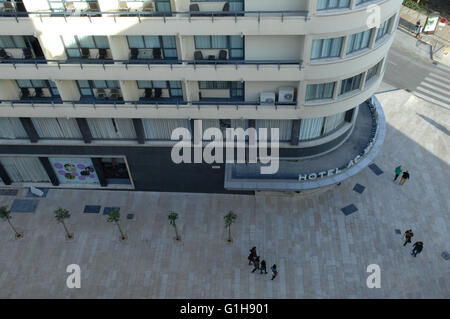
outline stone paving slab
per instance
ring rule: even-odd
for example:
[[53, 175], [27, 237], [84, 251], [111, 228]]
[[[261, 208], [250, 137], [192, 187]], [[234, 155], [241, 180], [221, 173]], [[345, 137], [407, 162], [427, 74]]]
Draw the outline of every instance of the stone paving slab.
[[[419, 99], [404, 91], [380, 93], [378, 98], [384, 106], [388, 124], [386, 140], [375, 162], [390, 172], [399, 164], [408, 168], [415, 178], [401, 186], [393, 182], [390, 174], [375, 176], [369, 168], [329, 191], [305, 198], [300, 196], [253, 196], [222, 194], [200, 194], [52, 189], [46, 198], [41, 198], [35, 214], [14, 214], [11, 221], [25, 237], [16, 241], [8, 224], [0, 221], [0, 298], [306, 298], [450, 298], [450, 266], [441, 253], [449, 250], [450, 220], [449, 216], [450, 138], [441, 130], [423, 119], [421, 114], [445, 126], [450, 122], [449, 112]], [[83, 214], [84, 206], [90, 204], [121, 208], [122, 215], [135, 214], [134, 220], [122, 219], [121, 225], [128, 238], [125, 242], [120, 242], [118, 228], [106, 221], [102, 214]], [[280, 275], [272, 282], [269, 275], [252, 274], [247, 260], [248, 250], [256, 245], [258, 254], [267, 261], [267, 265], [277, 264]], [[394, 229], [415, 231], [414, 241], [424, 241], [425, 248], [417, 258], [410, 257], [411, 245], [403, 247], [403, 241]], [[61, 205], [70, 210], [72, 217], [65, 223], [76, 238], [71, 241], [65, 240], [63, 228], [55, 220], [52, 212]], [[74, 262], [81, 267], [81, 289], [68, 289], [66, 267]], [[375, 263], [381, 267], [381, 289], [367, 289], [367, 266]], [[233, 244], [226, 244], [227, 233], [222, 218], [231, 209], [239, 216], [231, 230]], [[177, 225], [182, 241], [177, 243], [173, 238], [175, 234], [167, 219], [169, 210], [179, 213]], [[352, 202], [360, 211], [347, 217], [339, 210]], [[10, 206], [15, 198], [0, 195], [0, 205]], [[366, 186], [364, 196], [354, 193], [353, 188], [356, 183]]]

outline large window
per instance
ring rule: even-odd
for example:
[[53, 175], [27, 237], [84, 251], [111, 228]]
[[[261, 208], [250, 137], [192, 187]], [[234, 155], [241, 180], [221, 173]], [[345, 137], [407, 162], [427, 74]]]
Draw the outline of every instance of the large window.
[[362, 74], [360, 74], [355, 76], [342, 80], [341, 84], [340, 95], [356, 90], [358, 90], [360, 87], [361, 82]]
[[[61, 97], [55, 83], [50, 80], [16, 80], [17, 85], [21, 88], [22, 92], [22, 97], [24, 98], [37, 97], [41, 98], [42, 97]], [[34, 92], [30, 92], [33, 90], [26, 90], [28, 89], [34, 89]], [[28, 95], [24, 96], [27, 91]]]
[[381, 24], [379, 29], [377, 31], [376, 41], [378, 41], [380, 39], [385, 35], [386, 35], [390, 26], [390, 24], [392, 20], [392, 18], [391, 18], [387, 20], [382, 24]]
[[0, 157], [0, 162], [13, 182], [21, 183], [19, 182], [43, 182], [47, 183], [50, 182], [48, 175], [45, 170], [38, 157]]
[[341, 8], [349, 8], [350, 0], [318, 0], [317, 5], [317, 10], [323, 10]]
[[230, 58], [233, 59], [244, 59], [244, 38], [240, 36], [224, 36], [226, 35], [211, 36], [207, 36], [194, 36], [195, 48], [198, 49], [220, 49], [229, 50]]
[[367, 2], [374, 1], [372, 0], [356, 0], [356, 5], [359, 5]]
[[346, 112], [342, 112], [331, 116], [314, 118], [301, 119], [300, 125], [299, 138], [300, 141], [306, 141], [325, 136], [331, 133], [339, 128], [344, 124], [345, 120], [345, 116]]
[[[156, 49], [160, 49], [163, 54], [162, 58], [169, 59], [176, 59], [178, 58], [176, 46], [176, 40], [175, 36], [127, 36], [128, 44], [130, 49]], [[150, 56], [148, 51], [142, 50], [137, 56], [138, 59], [146, 59], [154, 57], [154, 52], [150, 52], [151, 54]]]
[[3, 49], [3, 54], [1, 55], [2, 59], [5, 55], [10, 58], [21, 59], [44, 58], [44, 55], [38, 40], [32, 36], [0, 36], [0, 49]]
[[29, 37], [23, 36], [0, 36], [0, 48], [10, 49], [15, 48], [26, 48], [27, 46], [27, 42]]
[[244, 96], [244, 83], [236, 81], [199, 81], [199, 89], [202, 90], [229, 90], [229, 94], [232, 99], [243, 100]]
[[28, 138], [28, 136], [19, 118], [0, 118], [0, 139], [24, 139]]
[[347, 48], [347, 54], [361, 50], [368, 47], [369, 45], [372, 30], [367, 30], [362, 32], [355, 34], [349, 36]]
[[335, 82], [328, 82], [330, 83], [314, 84], [307, 85], [306, 92], [306, 101], [325, 99], [329, 99], [333, 97], [334, 88], [335, 86]]
[[381, 64], [381, 62], [378, 63], [378, 64], [369, 69], [366, 77], [366, 82], [368, 81], [377, 75], [379, 67]]
[[318, 59], [336, 57], [340, 56], [343, 39], [343, 36], [338, 38], [322, 39], [313, 40], [312, 44], [312, 48], [311, 59]]
[[59, 118], [31, 118], [32, 122], [38, 134], [41, 139], [82, 139], [82, 135], [75, 119]]
[[122, 118], [122, 119], [96, 118], [88, 118], [87, 121], [91, 132], [94, 139], [116, 139], [133, 140], [137, 139], [135, 130], [131, 119]]
[[137, 80], [138, 88], [141, 89], [167, 89], [168, 93], [169, 93], [169, 97], [182, 97], [183, 95], [182, 86], [181, 81], [158, 81], [152, 80], [154, 81], [146, 80], [139, 80], [138, 82]]
[[56, 175], [58, 179], [61, 184], [98, 184], [100, 183], [93, 164], [91, 158], [48, 158]]
[[120, 89], [120, 86], [118, 81], [114, 80], [77, 80], [77, 83], [79, 87], [81, 95], [85, 97], [93, 96], [97, 96], [95, 93], [94, 89], [102, 89], [100, 90], [109, 89]]
[[[82, 49], [109, 49], [109, 44], [108, 40], [106, 36], [79, 36], [63, 35], [62, 38], [66, 51], [68, 57], [72, 58], [91, 57], [84, 53]], [[97, 58], [95, 55], [91, 58]]]
[[190, 124], [188, 119], [142, 119], [143, 124], [146, 137], [146, 139], [151, 140], [170, 140], [171, 138], [172, 131], [177, 128], [185, 128], [190, 130]]
[[101, 158], [101, 163], [107, 183], [110, 184], [131, 184], [127, 167], [124, 158]]

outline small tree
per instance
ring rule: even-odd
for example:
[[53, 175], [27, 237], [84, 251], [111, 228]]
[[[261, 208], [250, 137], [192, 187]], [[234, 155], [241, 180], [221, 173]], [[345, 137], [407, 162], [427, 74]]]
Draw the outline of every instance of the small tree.
[[14, 226], [12, 225], [11, 221], [10, 221], [12, 217], [11, 215], [11, 211], [7, 209], [7, 206], [4, 206], [0, 207], [0, 217], [3, 221], [7, 221], [10, 226], [15, 233], [16, 240], [17, 239], [19, 239], [23, 237], [23, 233], [18, 232]]
[[176, 212], [170, 211], [168, 217], [171, 226], [172, 225], [174, 227], [176, 236], [175, 239], [176, 240], [178, 241], [182, 239], [181, 238], [178, 233], [177, 228], [176, 221], [178, 217], [178, 214]]
[[74, 234], [69, 232], [65, 224], [64, 220], [70, 217], [70, 215], [69, 210], [64, 209], [62, 208], [58, 208], [58, 209], [54, 211], [57, 222], [61, 223], [66, 233], [66, 238], [68, 239], [72, 239], [74, 238]]
[[121, 235], [120, 239], [122, 240], [126, 240], [127, 239], [127, 235], [123, 233], [123, 232], [120, 226], [120, 213], [118, 208], [115, 208], [114, 210], [109, 213], [107, 220], [108, 222], [115, 223], [117, 226]]
[[231, 225], [233, 224], [237, 217], [237, 215], [232, 212], [234, 211], [229, 211], [229, 213], [228, 214], [224, 216], [225, 223], [225, 227], [228, 228], [228, 237], [227, 241], [230, 243], [232, 242], [231, 233]]

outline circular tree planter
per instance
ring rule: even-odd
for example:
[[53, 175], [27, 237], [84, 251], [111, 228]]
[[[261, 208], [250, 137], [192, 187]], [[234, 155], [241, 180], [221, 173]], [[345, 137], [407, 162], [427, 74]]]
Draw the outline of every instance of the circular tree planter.
[[15, 239], [22, 239], [24, 237], [24, 233], [22, 232], [18, 232], [16, 233], [15, 234]]
[[173, 238], [173, 240], [176, 242], [181, 242], [181, 236], [178, 236], [178, 239], [175, 235]]
[[74, 238], [74, 233], [70, 233], [65, 235], [66, 240], [73, 240]]
[[120, 241], [122, 241], [122, 242], [127, 240], [128, 238], [129, 237], [125, 234], [126, 235], [121, 236], [123, 235], [120, 236]]

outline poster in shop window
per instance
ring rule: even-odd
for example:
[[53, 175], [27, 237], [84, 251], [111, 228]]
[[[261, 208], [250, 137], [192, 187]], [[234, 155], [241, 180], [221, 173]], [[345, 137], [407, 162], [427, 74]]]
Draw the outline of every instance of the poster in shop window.
[[61, 184], [99, 184], [98, 176], [95, 171], [94, 166], [90, 158], [48, 158]]

